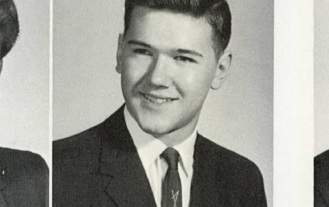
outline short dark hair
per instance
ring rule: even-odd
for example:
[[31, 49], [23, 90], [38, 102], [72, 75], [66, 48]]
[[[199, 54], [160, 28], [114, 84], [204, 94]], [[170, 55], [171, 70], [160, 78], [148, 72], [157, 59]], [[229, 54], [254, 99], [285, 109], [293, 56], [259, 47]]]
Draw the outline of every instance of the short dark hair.
[[167, 10], [179, 13], [184, 13], [196, 18], [200, 18], [204, 17], [209, 23], [213, 30], [213, 36], [217, 47], [215, 47], [219, 52], [225, 50], [228, 45], [230, 39], [231, 33], [231, 13], [228, 4], [226, 0], [126, 0], [125, 3], [124, 29], [124, 33], [126, 33], [129, 27], [133, 10], [137, 6], [147, 7], [152, 9], [163, 10]]
[[11, 50], [15, 43], [18, 36], [19, 30], [19, 25], [18, 16], [15, 4], [14, 4], [13, 0], [0, 0], [0, 45], [1, 47], [0, 60]]

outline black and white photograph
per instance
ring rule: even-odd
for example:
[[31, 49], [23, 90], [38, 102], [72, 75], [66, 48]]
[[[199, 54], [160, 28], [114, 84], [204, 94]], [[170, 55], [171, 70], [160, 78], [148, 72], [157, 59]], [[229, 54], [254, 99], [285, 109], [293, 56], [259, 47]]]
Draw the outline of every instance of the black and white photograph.
[[328, 16], [329, 2], [317, 0], [252, 0], [246, 1], [226, 0], [70, 0], [0, 0], [0, 207], [232, 207], [329, 207], [329, 91], [329, 63]]
[[98, 1], [72, 1], [54, 1], [53, 100], [53, 169], [52, 198], [53, 206], [128, 206], [231, 206], [273, 206], [273, 68], [274, 28], [274, 2], [255, 0], [245, 2], [232, 0], [194, 1], [185, 0], [175, 1], [154, 0]]
[[314, 101], [315, 105], [315, 137], [314, 141], [315, 147], [314, 174], [314, 207], [329, 207], [329, 134], [329, 130], [328, 126], [329, 120], [329, 94], [328, 90], [329, 84], [329, 61], [327, 57], [329, 53], [329, 42], [328, 38], [329, 28], [327, 21], [329, 17], [328, 12], [329, 6], [329, 2], [323, 1], [315, 1], [314, 6], [315, 10], [314, 21], [314, 63], [315, 85], [314, 83], [315, 95]]
[[0, 106], [0, 207], [43, 207], [48, 206], [49, 190], [49, 171], [48, 166], [50, 161], [49, 152], [49, 73], [49, 27], [49, 1], [43, 1], [31, 0], [27, 1], [21, 0], [0, 0]]

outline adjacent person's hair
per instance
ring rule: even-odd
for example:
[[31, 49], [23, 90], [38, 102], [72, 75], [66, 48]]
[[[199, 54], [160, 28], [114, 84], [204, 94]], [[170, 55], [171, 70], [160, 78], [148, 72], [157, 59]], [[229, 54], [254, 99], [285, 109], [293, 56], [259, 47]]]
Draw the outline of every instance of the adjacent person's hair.
[[1, 48], [0, 55], [0, 60], [11, 50], [15, 43], [18, 36], [19, 30], [19, 24], [17, 12], [16, 7], [13, 1], [14, 0], [0, 0], [0, 44]]
[[133, 10], [137, 6], [147, 7], [152, 9], [161, 10], [168, 10], [173, 12], [182, 13], [189, 15], [195, 18], [202, 18], [204, 17], [211, 26], [213, 30], [214, 41], [216, 45], [215, 49], [219, 52], [224, 51], [228, 45], [230, 39], [231, 33], [231, 13], [228, 4], [226, 0], [126, 0], [125, 2], [124, 33], [126, 33], [129, 27]]

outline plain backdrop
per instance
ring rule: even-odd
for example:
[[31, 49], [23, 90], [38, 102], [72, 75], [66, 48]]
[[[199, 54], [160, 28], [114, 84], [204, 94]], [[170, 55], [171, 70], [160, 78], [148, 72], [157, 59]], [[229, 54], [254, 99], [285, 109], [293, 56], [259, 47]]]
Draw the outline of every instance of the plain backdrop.
[[[233, 53], [233, 62], [229, 77], [220, 90], [210, 92], [204, 107], [199, 124], [200, 133], [221, 145], [247, 157], [258, 165], [263, 174], [269, 206], [272, 207], [273, 167], [273, 28], [273, 1], [251, 0], [247, 1], [229, 0], [233, 18], [233, 34], [229, 48]], [[115, 72], [117, 43], [119, 32], [123, 31], [123, 1], [114, 1], [102, 0], [96, 1], [76, 0], [68, 1], [54, 1], [54, 86], [53, 136], [55, 140], [63, 138], [80, 132], [101, 122], [121, 106], [124, 102], [121, 92], [120, 83], [120, 75]]]
[[315, 106], [315, 153], [316, 155], [324, 151], [329, 149], [329, 83], [329, 41], [328, 37], [329, 31], [329, 26], [328, 22], [329, 16], [328, 9], [329, 11], [329, 1], [323, 0], [315, 0], [314, 3], [315, 12], [314, 15], [315, 19], [314, 24], [315, 35], [314, 48], [315, 53], [314, 57], [315, 73], [315, 100], [314, 98]]
[[5, 147], [32, 151], [40, 154], [49, 163], [49, 81], [49, 1], [31, 0], [15, 0], [18, 12], [20, 23], [20, 33], [16, 44], [13, 49], [4, 59], [3, 71], [0, 75], [0, 146]]

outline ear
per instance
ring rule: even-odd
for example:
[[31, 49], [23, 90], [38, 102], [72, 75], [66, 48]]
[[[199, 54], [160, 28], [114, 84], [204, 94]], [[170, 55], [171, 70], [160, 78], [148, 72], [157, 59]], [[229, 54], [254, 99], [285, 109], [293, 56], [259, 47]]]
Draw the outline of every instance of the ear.
[[123, 72], [122, 71], [121, 62], [122, 62], [122, 58], [123, 44], [124, 39], [123, 34], [120, 33], [119, 35], [118, 42], [118, 46], [116, 56], [117, 63], [116, 67], [116, 71], [119, 73]]
[[219, 59], [216, 69], [214, 78], [212, 82], [211, 87], [214, 91], [215, 90], [219, 89], [226, 78], [231, 65], [232, 57], [232, 53], [228, 51], [225, 51], [221, 56]]

